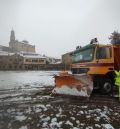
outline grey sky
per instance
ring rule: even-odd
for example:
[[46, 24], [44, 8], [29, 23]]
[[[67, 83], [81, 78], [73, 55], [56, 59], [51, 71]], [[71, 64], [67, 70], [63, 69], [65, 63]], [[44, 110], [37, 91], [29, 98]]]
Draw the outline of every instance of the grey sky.
[[10, 33], [10, 31], [12, 28], [15, 30], [16, 38], [21, 41], [25, 39], [32, 43], [36, 45], [36, 49], [38, 53], [45, 54], [49, 56], [59, 57], [63, 54], [70, 51], [75, 49], [77, 45], [85, 45], [90, 42], [91, 38], [98, 37], [99, 42], [104, 43], [109, 43], [108, 36], [115, 30], [120, 31], [120, 0], [0, 0], [0, 45], [8, 45]]

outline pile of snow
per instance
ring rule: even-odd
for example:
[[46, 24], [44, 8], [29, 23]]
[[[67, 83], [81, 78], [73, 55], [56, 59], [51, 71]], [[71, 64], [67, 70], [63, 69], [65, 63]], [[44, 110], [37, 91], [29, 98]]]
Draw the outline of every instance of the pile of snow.
[[27, 117], [23, 115], [21, 116], [16, 116], [16, 120], [21, 121], [27, 120], [26, 119]]
[[48, 110], [46, 106], [43, 104], [38, 104], [34, 107], [36, 108], [35, 111], [37, 108], [37, 111], [40, 107], [43, 111], [47, 111]]
[[65, 124], [68, 125], [73, 126], [73, 122], [72, 124], [68, 119]]
[[102, 127], [105, 129], [114, 129], [114, 127], [110, 124], [102, 124]]
[[27, 126], [23, 126], [18, 129], [28, 129]]
[[54, 86], [54, 77], [53, 79], [54, 74], [56, 74], [59, 72], [57, 71], [0, 71], [0, 90], [3, 89], [1, 90], [6, 89], [19, 89], [19, 87], [21, 88], [25, 88], [27, 85], [27, 89], [28, 87], [32, 88], [30, 87], [38, 88], [46, 86]]
[[89, 97], [88, 92], [87, 94], [87, 90], [85, 87], [83, 91], [82, 88], [80, 92], [77, 88], [71, 88], [67, 86], [63, 86], [59, 88], [57, 88], [57, 87], [53, 89], [52, 93], [55, 94], [63, 94], [67, 95], [78, 96]]

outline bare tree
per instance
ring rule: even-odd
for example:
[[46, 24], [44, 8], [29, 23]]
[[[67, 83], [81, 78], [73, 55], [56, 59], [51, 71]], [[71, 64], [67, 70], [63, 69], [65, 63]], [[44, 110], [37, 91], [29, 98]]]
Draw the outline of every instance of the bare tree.
[[110, 39], [112, 44], [120, 44], [120, 33], [118, 31], [114, 31], [114, 32], [110, 34], [112, 35], [108, 38]]

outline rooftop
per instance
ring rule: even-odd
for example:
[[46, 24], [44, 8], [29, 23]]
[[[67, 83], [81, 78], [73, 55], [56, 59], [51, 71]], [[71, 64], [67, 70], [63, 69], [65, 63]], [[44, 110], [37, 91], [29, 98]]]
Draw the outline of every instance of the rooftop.
[[0, 56], [10, 56], [15, 54], [16, 53], [11, 53], [3, 51], [0, 50]]

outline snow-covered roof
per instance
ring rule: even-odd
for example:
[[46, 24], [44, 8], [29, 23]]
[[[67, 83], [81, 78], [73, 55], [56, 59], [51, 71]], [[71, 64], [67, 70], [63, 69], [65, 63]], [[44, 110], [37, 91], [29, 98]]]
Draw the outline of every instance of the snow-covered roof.
[[40, 55], [40, 54], [33, 52], [28, 52], [20, 51], [21, 54], [26, 55]]
[[27, 55], [27, 52], [24, 56], [24, 54], [20, 52], [14, 53], [10, 53], [5, 51], [1, 51], [0, 49], [0, 56], [11, 56], [16, 54], [21, 56], [25, 58], [31, 58], [38, 59], [36, 58], [46, 59], [46, 57], [44, 57], [39, 54], [35, 54], [31, 53], [32, 54], [28, 53]]
[[61, 61], [57, 61], [59, 62], [55, 62], [54, 64], [61, 64], [63, 62]]
[[10, 56], [15, 54], [16, 53], [11, 53], [4, 51], [0, 51], [0, 56]]
[[40, 55], [23, 55], [24, 58], [40, 58], [45, 59], [47, 58]]

